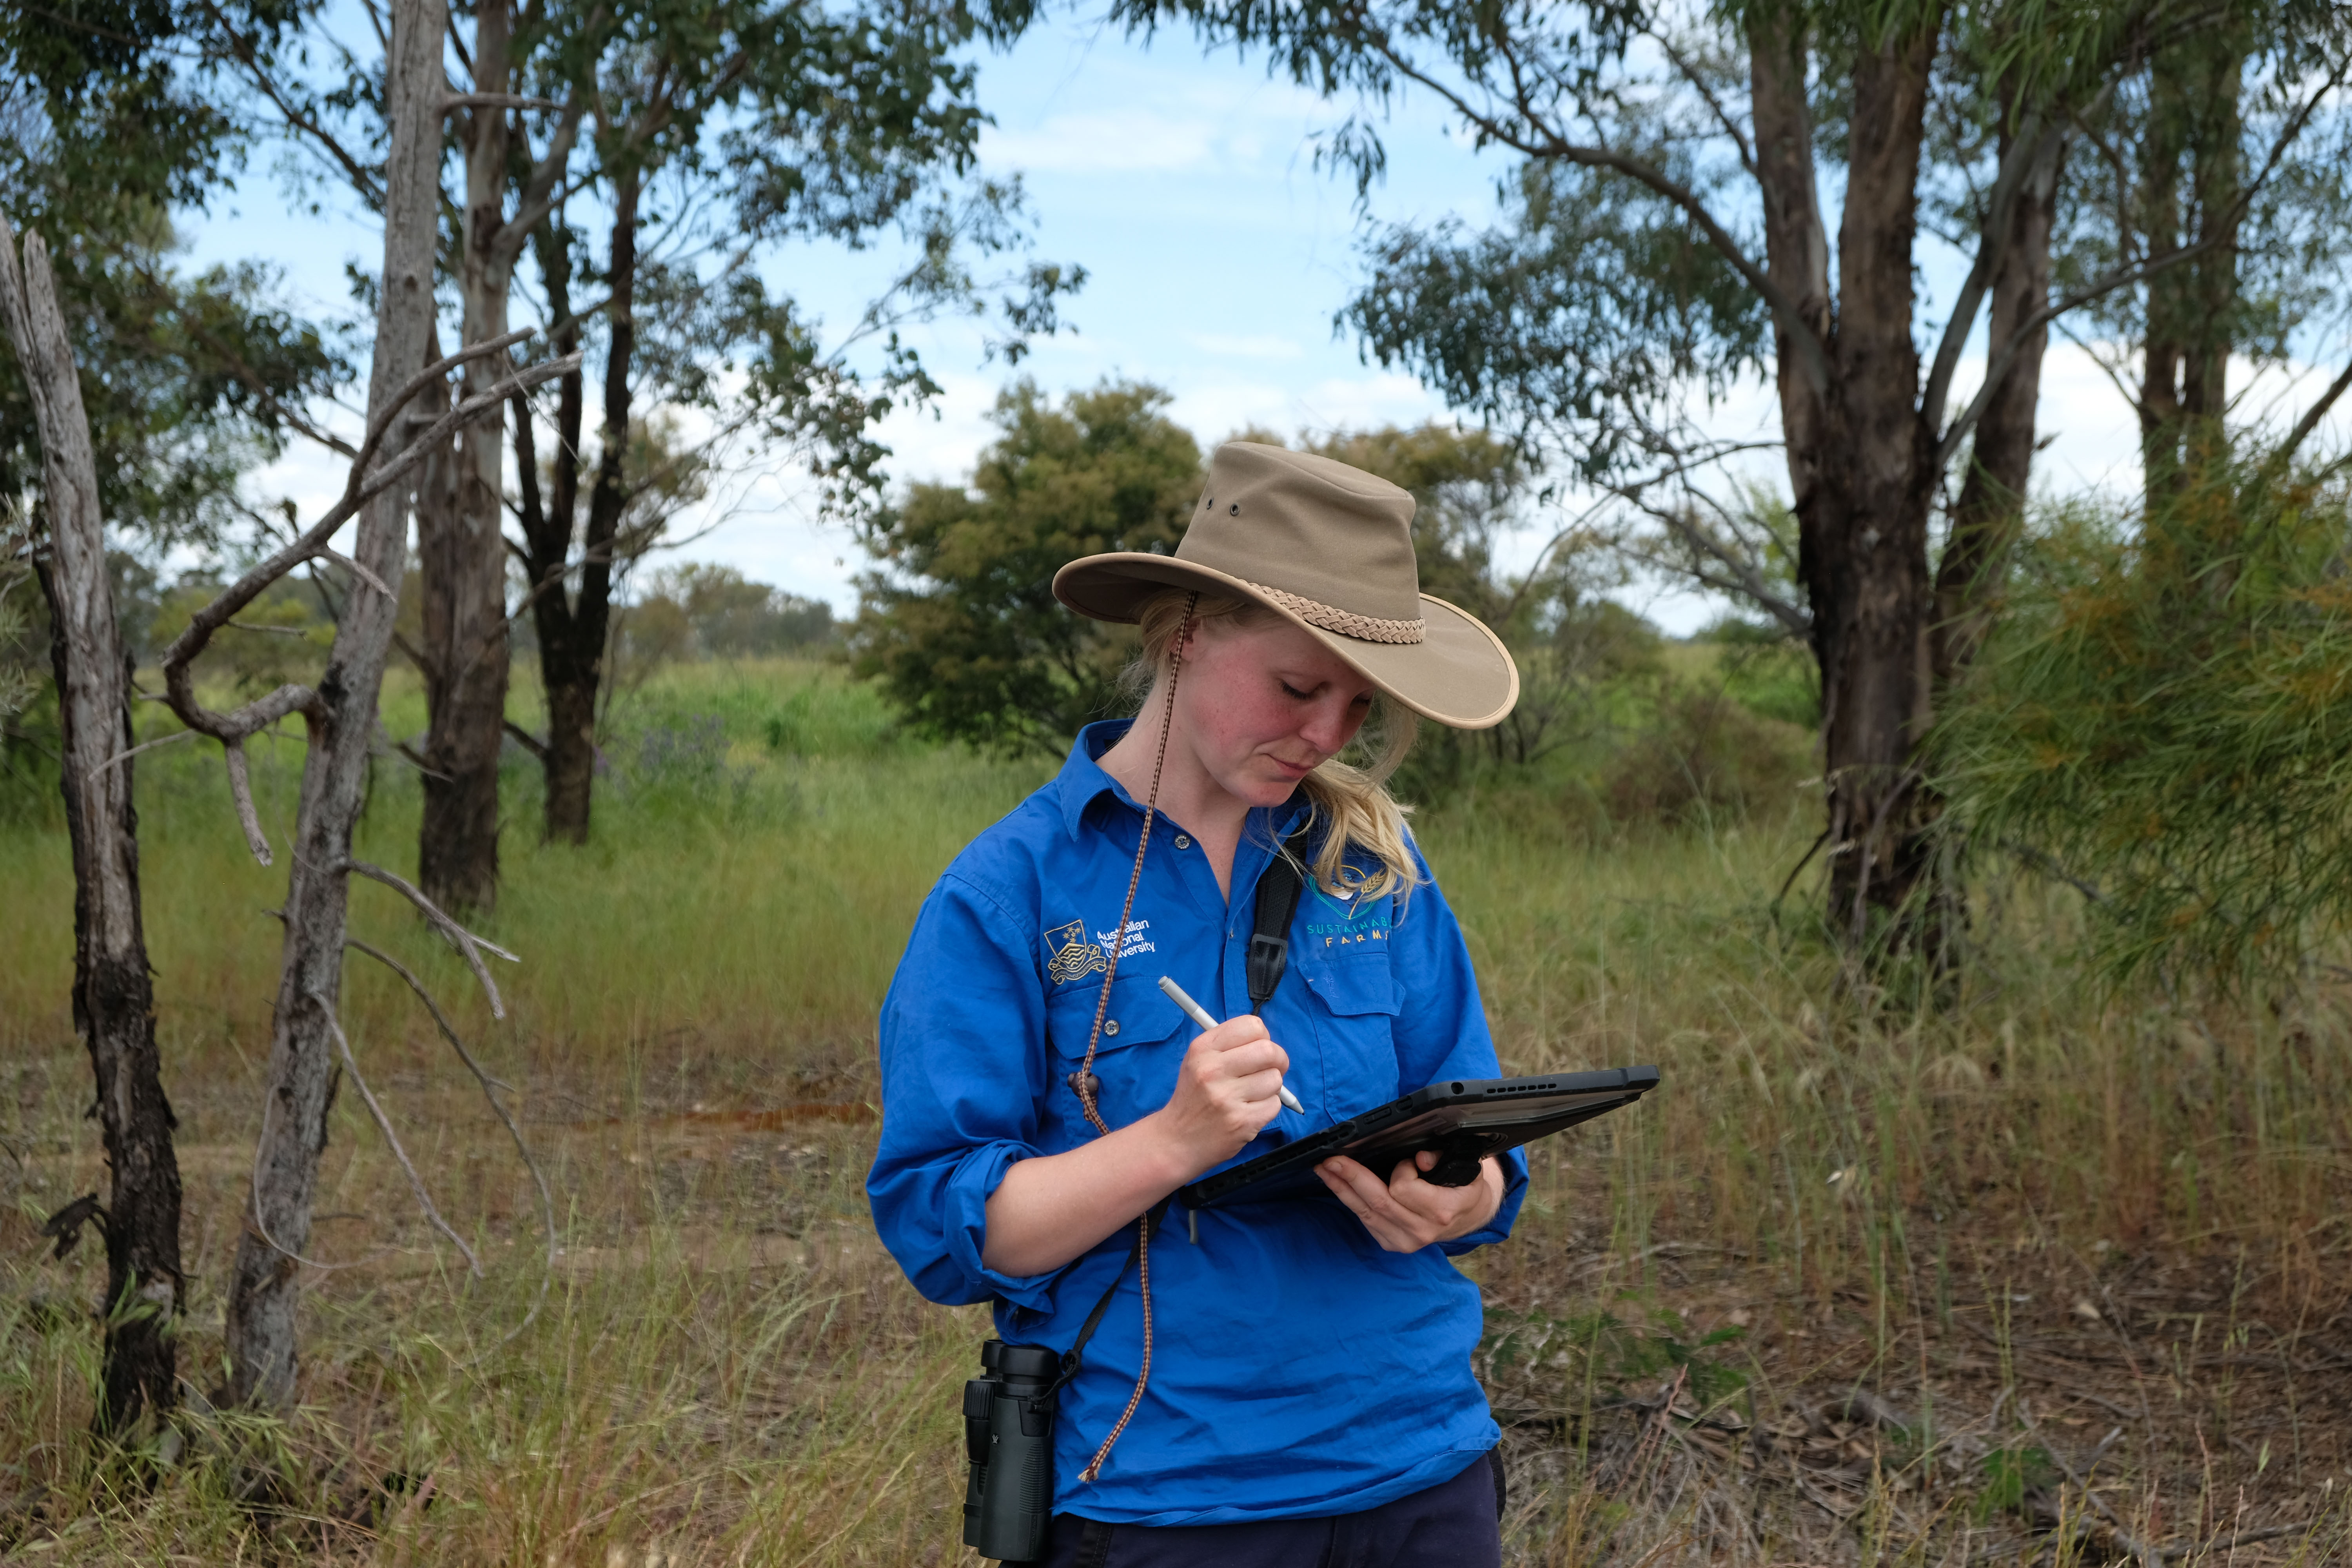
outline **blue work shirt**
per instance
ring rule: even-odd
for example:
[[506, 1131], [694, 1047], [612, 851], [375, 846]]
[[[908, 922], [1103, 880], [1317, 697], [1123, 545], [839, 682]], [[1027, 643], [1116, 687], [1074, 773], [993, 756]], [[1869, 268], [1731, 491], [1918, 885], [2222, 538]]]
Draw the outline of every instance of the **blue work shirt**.
[[[1407, 1255], [1384, 1251], [1354, 1215], [1327, 1194], [1171, 1215], [1150, 1250], [1155, 1346], [1147, 1394], [1095, 1483], [1077, 1478], [1130, 1398], [1142, 1344], [1139, 1279], [1129, 1268], [1061, 1403], [1055, 1446], [1055, 1510], [1115, 1523], [1192, 1526], [1368, 1510], [1452, 1478], [1499, 1438], [1470, 1360], [1484, 1326], [1479, 1290], [1448, 1258], [1507, 1236], [1526, 1192], [1526, 1163], [1511, 1153], [1503, 1206], [1486, 1229]], [[1097, 1136], [1066, 1079], [1083, 1060], [1132, 867], [1142, 809], [1095, 761], [1126, 731], [1121, 721], [1085, 729], [1057, 777], [967, 847], [923, 905], [879, 1019], [884, 1121], [867, 1190], [880, 1237], [920, 1291], [944, 1304], [993, 1300], [1000, 1338], [1066, 1350], [1126, 1261], [1136, 1232], [1127, 1225], [1069, 1265], [1039, 1276], [1007, 1276], [983, 1264], [987, 1201], [1014, 1161], [1073, 1150]], [[1436, 887], [1426, 879], [1406, 896], [1341, 900], [1309, 881], [1291, 925], [1288, 973], [1259, 1014], [1291, 1061], [1285, 1079], [1307, 1111], [1281, 1113], [1234, 1161], [1245, 1161], [1442, 1079], [1496, 1077], [1498, 1067], [1462, 933]], [[1257, 880], [1307, 807], [1299, 798], [1251, 813], [1224, 900], [1204, 852], [1163, 816], [1156, 820], [1095, 1062], [1104, 1120], [1119, 1129], [1164, 1106], [1196, 1030], [1156, 984], [1166, 974], [1222, 1018], [1251, 1012], [1245, 971]]]

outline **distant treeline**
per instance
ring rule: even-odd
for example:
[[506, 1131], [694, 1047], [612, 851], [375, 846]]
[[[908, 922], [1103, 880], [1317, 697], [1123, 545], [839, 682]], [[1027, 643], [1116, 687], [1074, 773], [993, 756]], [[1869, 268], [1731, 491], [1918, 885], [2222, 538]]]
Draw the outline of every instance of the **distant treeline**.
[[809, 655], [837, 647], [843, 632], [828, 604], [751, 579], [734, 566], [690, 562], [653, 572], [644, 590], [631, 598], [617, 616], [615, 656], [635, 666], [674, 660]]

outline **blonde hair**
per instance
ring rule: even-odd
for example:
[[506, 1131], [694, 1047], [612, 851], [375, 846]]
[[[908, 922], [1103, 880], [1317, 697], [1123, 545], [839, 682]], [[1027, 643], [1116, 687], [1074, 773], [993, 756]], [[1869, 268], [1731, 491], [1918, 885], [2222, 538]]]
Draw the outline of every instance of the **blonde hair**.
[[[1391, 796], [1385, 784], [1412, 747], [1419, 723], [1416, 714], [1376, 692], [1373, 713], [1349, 749], [1360, 760], [1327, 759], [1300, 781], [1310, 806], [1309, 826], [1319, 820], [1330, 824], [1310, 869], [1316, 882], [1334, 893], [1377, 899], [1408, 893], [1422, 878], [1411, 847], [1405, 820], [1411, 810]], [[1171, 589], [1154, 595], [1142, 605], [1138, 618], [1144, 651], [1128, 668], [1123, 684], [1131, 699], [1144, 700], [1165, 676], [1173, 646], [1188, 615], [1203, 630], [1221, 623], [1235, 629], [1282, 620], [1276, 613], [1251, 600], [1217, 595]], [[1369, 852], [1380, 868], [1371, 872], [1346, 864], [1351, 847]]]

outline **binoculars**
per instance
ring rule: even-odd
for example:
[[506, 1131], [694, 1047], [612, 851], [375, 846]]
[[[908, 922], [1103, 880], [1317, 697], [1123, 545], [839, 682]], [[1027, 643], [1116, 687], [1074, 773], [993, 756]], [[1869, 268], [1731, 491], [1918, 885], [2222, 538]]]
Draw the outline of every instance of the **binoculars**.
[[1043, 1555], [1052, 1518], [1054, 1429], [1056, 1398], [1063, 1373], [1063, 1356], [1045, 1346], [1008, 1345], [992, 1338], [982, 1345], [982, 1376], [965, 1383], [963, 1400], [969, 1471], [962, 1540], [984, 1557], [1016, 1564]]

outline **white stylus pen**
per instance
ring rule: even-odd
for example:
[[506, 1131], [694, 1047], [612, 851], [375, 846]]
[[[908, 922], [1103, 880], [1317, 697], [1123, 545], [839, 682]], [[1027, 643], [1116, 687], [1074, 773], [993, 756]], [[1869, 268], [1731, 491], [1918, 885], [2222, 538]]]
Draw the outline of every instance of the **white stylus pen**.
[[[1161, 976], [1158, 983], [1161, 990], [1203, 1031], [1213, 1030], [1219, 1023], [1202, 1008], [1171, 977]], [[1283, 1105], [1293, 1111], [1304, 1114], [1304, 1106], [1285, 1084], [1278, 1088], [1278, 1096]]]

